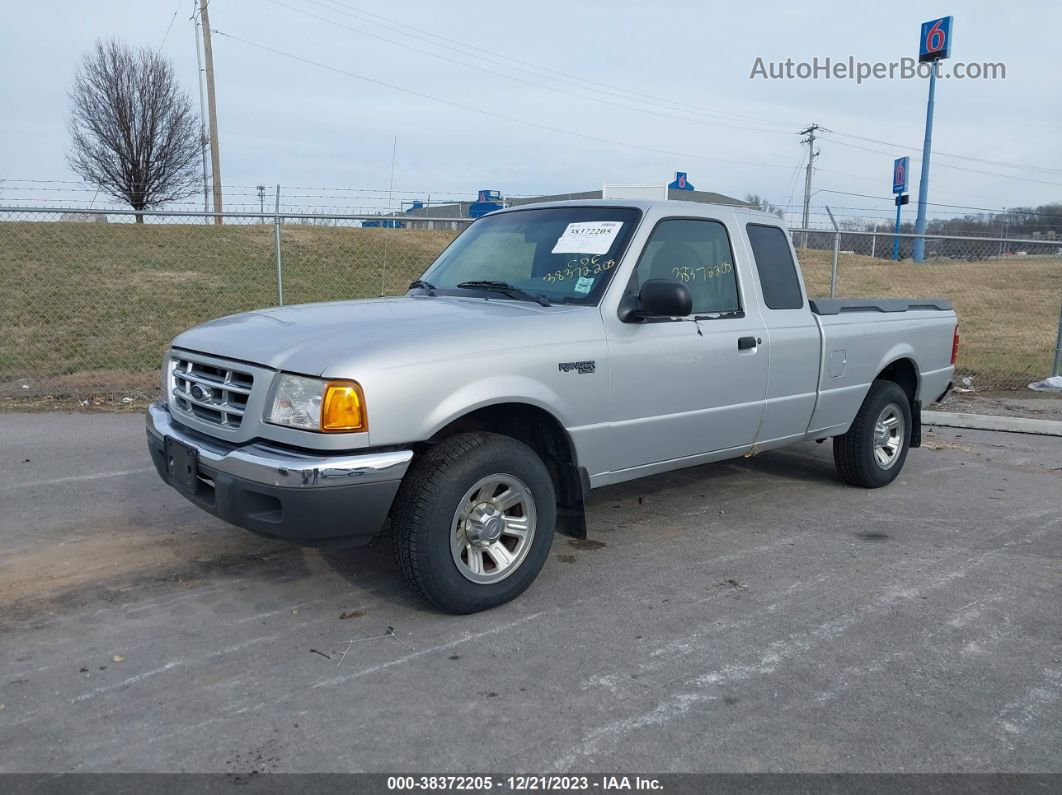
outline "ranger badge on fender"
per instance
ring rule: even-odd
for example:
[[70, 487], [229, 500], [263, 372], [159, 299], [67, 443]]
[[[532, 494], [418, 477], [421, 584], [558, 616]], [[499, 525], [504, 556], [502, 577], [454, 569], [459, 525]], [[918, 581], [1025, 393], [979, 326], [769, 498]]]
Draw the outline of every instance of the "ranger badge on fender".
[[568, 372], [575, 371], [580, 374], [593, 374], [596, 370], [596, 363], [593, 359], [588, 361], [570, 362], [566, 362], [558, 363], [559, 370], [562, 372]]

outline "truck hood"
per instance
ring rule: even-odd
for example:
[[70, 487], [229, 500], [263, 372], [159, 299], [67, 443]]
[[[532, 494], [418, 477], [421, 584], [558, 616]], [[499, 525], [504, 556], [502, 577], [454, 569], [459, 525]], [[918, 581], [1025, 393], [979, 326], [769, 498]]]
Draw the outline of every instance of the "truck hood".
[[561, 305], [546, 307], [528, 302], [442, 296], [434, 297], [407, 296], [402, 297], [346, 301], [271, 308], [228, 316], [204, 323], [177, 336], [172, 343], [174, 347], [267, 366], [278, 370], [318, 376], [336, 359], [374, 345], [404, 337], [419, 336], [430, 338], [443, 332], [450, 334], [457, 330], [488, 339], [496, 328], [517, 318], [528, 319], [586, 308]]

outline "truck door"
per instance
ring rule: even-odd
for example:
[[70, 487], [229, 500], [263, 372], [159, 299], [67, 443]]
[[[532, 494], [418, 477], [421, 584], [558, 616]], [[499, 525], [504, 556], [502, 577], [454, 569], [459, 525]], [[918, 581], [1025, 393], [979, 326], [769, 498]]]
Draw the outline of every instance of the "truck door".
[[742, 281], [751, 277], [751, 269], [740, 274], [726, 225], [718, 221], [702, 218], [667, 218], [658, 222], [647, 239], [627, 289], [634, 292], [648, 279], [674, 279], [684, 282], [693, 296], [693, 312], [686, 318], [653, 318], [637, 323], [623, 323], [614, 315], [605, 318], [611, 370], [610, 397], [610, 458], [612, 471], [752, 445], [761, 421], [768, 378], [768, 341], [759, 311], [746, 312]]
[[759, 449], [783, 444], [787, 440], [803, 435], [807, 430], [816, 402], [822, 345], [817, 324], [808, 306], [788, 235], [781, 227], [759, 223], [746, 223], [745, 230], [761, 293], [761, 309], [770, 342], [770, 379], [763, 420], [756, 442]]

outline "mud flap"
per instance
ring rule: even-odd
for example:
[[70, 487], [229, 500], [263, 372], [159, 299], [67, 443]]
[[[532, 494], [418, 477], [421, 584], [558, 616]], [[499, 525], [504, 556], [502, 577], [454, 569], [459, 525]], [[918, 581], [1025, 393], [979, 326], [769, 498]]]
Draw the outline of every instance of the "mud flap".
[[587, 538], [587, 531], [584, 504], [584, 495], [590, 491], [589, 475], [585, 468], [579, 467], [577, 471], [578, 477], [577, 483], [569, 483], [568, 493], [558, 495], [556, 532], [573, 538], [582, 539]]

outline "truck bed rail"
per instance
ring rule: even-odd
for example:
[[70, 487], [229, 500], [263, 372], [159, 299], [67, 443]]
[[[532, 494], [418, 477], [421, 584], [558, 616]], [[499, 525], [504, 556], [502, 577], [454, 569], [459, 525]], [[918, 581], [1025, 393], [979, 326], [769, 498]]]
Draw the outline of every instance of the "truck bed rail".
[[954, 309], [952, 302], [944, 299], [883, 299], [812, 299], [808, 301], [812, 312], [818, 315], [835, 315], [848, 312], [875, 312], [890, 313], [903, 312], [911, 310], [931, 310], [946, 311]]

